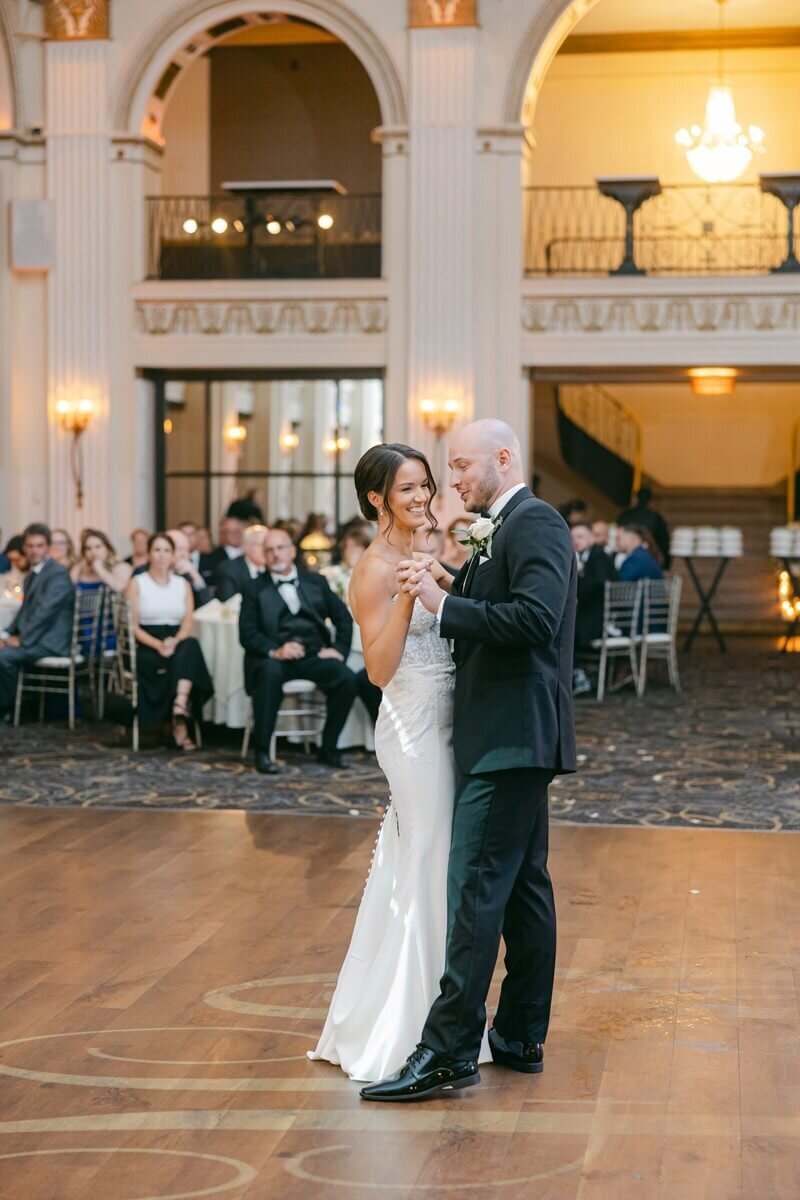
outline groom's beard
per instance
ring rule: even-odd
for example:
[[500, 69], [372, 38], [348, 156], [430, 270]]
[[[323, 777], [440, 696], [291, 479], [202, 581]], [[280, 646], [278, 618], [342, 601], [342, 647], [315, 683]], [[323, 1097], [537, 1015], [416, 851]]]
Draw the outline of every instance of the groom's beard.
[[497, 495], [500, 490], [502, 482], [500, 474], [494, 466], [488, 469], [479, 486], [474, 488], [469, 502], [466, 506], [466, 511], [478, 513], [489, 508], [492, 501]]

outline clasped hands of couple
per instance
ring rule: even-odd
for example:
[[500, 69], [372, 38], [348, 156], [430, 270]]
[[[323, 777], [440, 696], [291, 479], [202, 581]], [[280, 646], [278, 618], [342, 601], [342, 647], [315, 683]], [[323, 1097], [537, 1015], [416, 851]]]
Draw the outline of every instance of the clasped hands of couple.
[[435, 581], [432, 574], [434, 558], [428, 557], [423, 559], [413, 560], [402, 560], [396, 564], [395, 569], [401, 592], [419, 599], [427, 610], [435, 615], [438, 611], [441, 601], [447, 594]]

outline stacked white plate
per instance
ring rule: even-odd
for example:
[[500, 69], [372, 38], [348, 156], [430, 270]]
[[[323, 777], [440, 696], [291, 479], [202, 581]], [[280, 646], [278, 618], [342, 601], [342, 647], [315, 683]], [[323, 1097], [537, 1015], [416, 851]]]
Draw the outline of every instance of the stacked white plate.
[[800, 526], [796, 527], [785, 526], [773, 528], [770, 537], [770, 553], [774, 556], [779, 558], [800, 557]]
[[703, 526], [695, 527], [675, 527], [671, 540], [671, 554], [676, 557], [722, 557], [729, 558], [743, 556], [743, 538], [741, 529], [734, 527], [721, 527]]
[[718, 528], [709, 526], [702, 526], [697, 528], [695, 553], [699, 556], [718, 556], [721, 552], [721, 533]]
[[695, 530], [690, 527], [676, 527], [673, 531], [671, 539], [671, 555], [679, 557], [688, 557], [694, 555], [695, 545]]
[[728, 558], [735, 557], [739, 557], [743, 555], [743, 536], [741, 528], [731, 527], [722, 527], [720, 532], [721, 552], [723, 556]]

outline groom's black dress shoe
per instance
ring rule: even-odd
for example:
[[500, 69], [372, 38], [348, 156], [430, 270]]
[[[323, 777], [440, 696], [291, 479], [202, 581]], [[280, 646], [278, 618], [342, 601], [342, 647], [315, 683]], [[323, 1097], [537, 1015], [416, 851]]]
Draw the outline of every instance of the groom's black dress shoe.
[[280, 768], [269, 756], [266, 752], [256, 751], [255, 756], [255, 763], [256, 769], [259, 773], [273, 775], [280, 773]]
[[346, 765], [340, 752], [334, 750], [321, 748], [317, 754], [317, 758], [320, 763], [337, 769], [343, 769]]
[[364, 1087], [360, 1092], [361, 1098], [366, 1100], [404, 1102], [426, 1099], [440, 1092], [469, 1087], [481, 1082], [477, 1064], [472, 1060], [457, 1061], [449, 1059], [420, 1044], [400, 1070], [385, 1080]]
[[488, 1038], [493, 1059], [496, 1064], [506, 1066], [523, 1073], [542, 1073], [544, 1068], [543, 1059], [544, 1046], [539, 1042], [526, 1042], [506, 1041], [493, 1026], [489, 1031]]

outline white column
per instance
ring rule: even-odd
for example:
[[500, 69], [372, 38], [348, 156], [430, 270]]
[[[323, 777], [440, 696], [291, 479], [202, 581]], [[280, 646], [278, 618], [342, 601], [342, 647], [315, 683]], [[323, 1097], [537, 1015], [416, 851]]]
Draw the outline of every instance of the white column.
[[384, 404], [383, 436], [385, 441], [407, 442], [408, 376], [408, 357], [409, 207], [408, 198], [409, 176], [409, 130], [404, 127], [382, 127], [373, 132], [373, 139], [381, 144], [383, 160], [382, 181], [382, 276], [386, 280], [389, 317]]
[[410, 439], [432, 451], [432, 438], [421, 425], [417, 411], [423, 397], [457, 398], [467, 419], [473, 413], [475, 401], [475, 178], [476, 174], [475, 119], [478, 31], [469, 29], [410, 31], [410, 198], [409, 363], [408, 426]]
[[476, 299], [477, 334], [476, 343], [476, 416], [495, 416], [506, 421], [517, 431], [522, 444], [523, 462], [527, 464], [529, 456], [529, 409], [527, 381], [522, 370], [521, 286], [523, 277], [522, 197], [521, 185], [525, 130], [520, 124], [477, 130], [477, 203], [476, 236], [478, 257]]
[[[55, 259], [49, 285], [48, 360], [48, 403], [54, 434], [50, 443], [50, 520], [77, 533], [86, 525], [108, 526], [110, 485], [109, 470], [109, 338], [110, 272], [109, 268], [110, 142], [107, 128], [110, 44], [106, 41], [47, 42], [46, 49], [47, 135], [47, 196], [53, 201]], [[70, 466], [70, 436], [54, 427], [54, 408], [60, 399], [72, 401], [90, 398], [96, 412], [82, 442], [84, 505], [78, 510]]]

